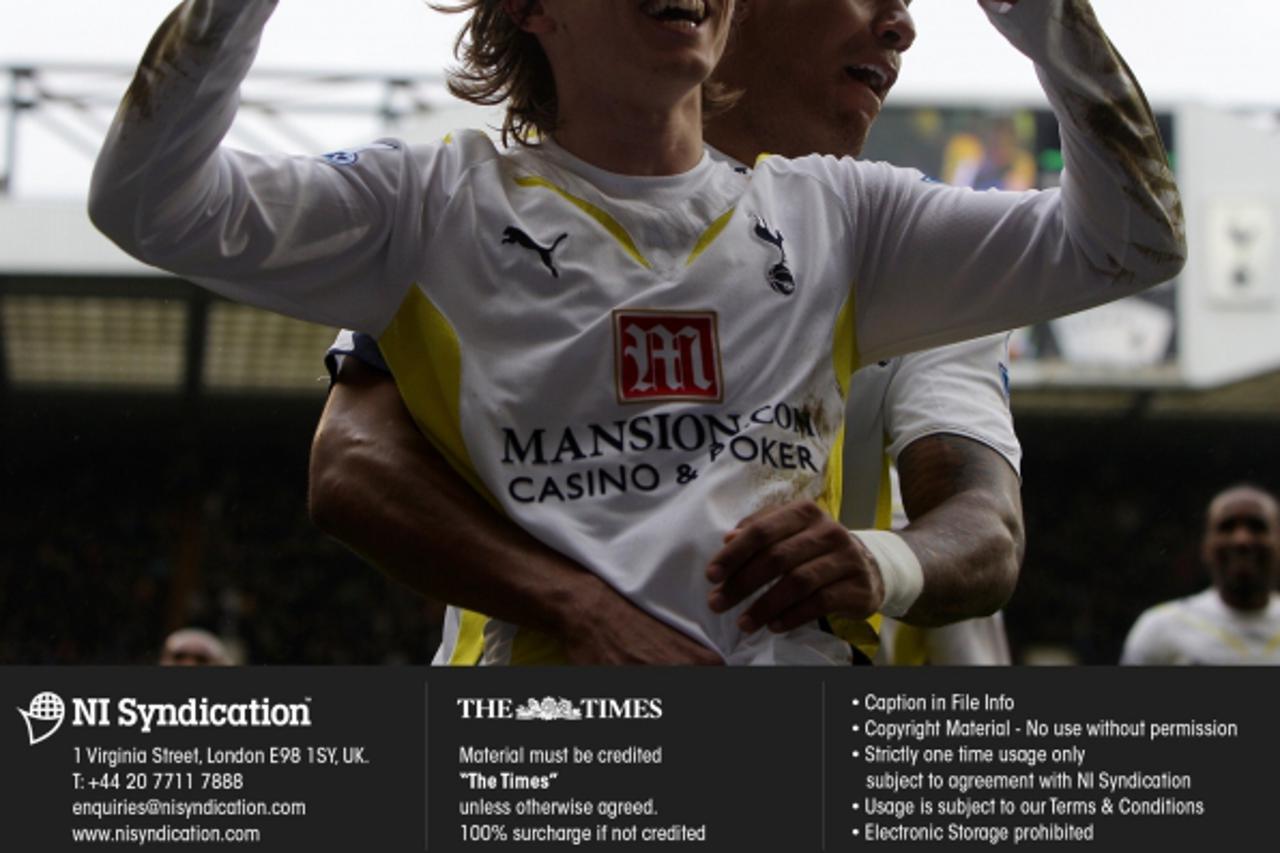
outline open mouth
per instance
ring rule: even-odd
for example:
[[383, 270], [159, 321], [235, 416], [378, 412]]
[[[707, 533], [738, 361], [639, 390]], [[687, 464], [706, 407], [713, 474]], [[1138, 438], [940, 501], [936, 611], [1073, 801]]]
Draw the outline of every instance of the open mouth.
[[896, 79], [896, 74], [892, 69], [877, 65], [863, 64], [845, 66], [844, 70], [846, 75], [866, 86], [882, 102], [888, 94]]
[[643, 7], [644, 13], [661, 22], [683, 28], [694, 29], [708, 17], [707, 0], [652, 0]]

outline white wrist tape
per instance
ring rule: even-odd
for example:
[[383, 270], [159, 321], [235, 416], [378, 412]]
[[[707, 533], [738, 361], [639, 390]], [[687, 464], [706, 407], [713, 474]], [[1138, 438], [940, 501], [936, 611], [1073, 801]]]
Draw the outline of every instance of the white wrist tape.
[[891, 617], [900, 617], [908, 611], [922, 593], [924, 580], [921, 563], [902, 537], [890, 531], [872, 530], [858, 530], [849, 532], [861, 541], [876, 560], [883, 582], [885, 597], [880, 612]]

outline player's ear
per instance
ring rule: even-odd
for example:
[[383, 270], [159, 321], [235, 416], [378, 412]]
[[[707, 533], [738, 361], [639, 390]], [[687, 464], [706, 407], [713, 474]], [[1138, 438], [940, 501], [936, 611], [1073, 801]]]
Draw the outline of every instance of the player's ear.
[[545, 33], [554, 28], [554, 23], [544, 7], [542, 0], [502, 0], [504, 10], [519, 29], [532, 34]]

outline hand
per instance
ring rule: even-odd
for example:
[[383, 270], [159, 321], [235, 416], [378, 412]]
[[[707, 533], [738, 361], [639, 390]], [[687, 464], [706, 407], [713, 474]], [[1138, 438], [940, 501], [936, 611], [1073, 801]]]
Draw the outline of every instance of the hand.
[[773, 632], [784, 632], [832, 613], [861, 619], [877, 611], [884, 600], [884, 585], [876, 562], [859, 540], [811, 501], [799, 501], [754, 512], [725, 536], [725, 546], [712, 558], [705, 573], [714, 586], [707, 601], [714, 612], [725, 612], [776, 579], [776, 583], [741, 615], [737, 625], [748, 634], [765, 625]]
[[577, 665], [723, 665], [724, 661], [718, 653], [644, 612], [602, 581], [592, 576], [584, 589], [588, 590], [574, 608], [574, 614], [561, 635], [569, 663]]

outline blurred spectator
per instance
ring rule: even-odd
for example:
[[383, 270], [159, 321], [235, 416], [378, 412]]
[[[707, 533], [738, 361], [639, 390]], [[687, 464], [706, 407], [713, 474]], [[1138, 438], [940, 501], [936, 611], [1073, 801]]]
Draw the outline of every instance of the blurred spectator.
[[173, 632], [165, 639], [158, 661], [161, 666], [230, 666], [233, 662], [223, 642], [215, 635], [205, 630], [197, 628], [184, 628]]
[[1208, 506], [1201, 558], [1209, 569], [1213, 585], [1200, 593], [1155, 606], [1141, 615], [1126, 640], [1120, 663], [1156, 665], [1229, 665], [1280, 664], [1280, 598], [1274, 590], [1280, 569], [1280, 509], [1274, 496], [1252, 485], [1237, 485], [1218, 494]]

